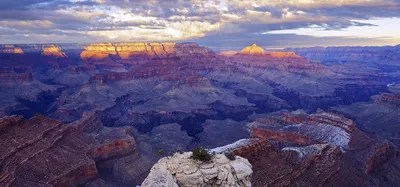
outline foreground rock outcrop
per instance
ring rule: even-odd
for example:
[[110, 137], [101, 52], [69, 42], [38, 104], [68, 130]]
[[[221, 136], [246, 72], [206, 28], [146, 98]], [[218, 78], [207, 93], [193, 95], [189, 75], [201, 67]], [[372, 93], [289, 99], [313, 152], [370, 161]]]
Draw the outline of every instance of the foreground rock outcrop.
[[172, 187], [199, 186], [197, 187], [206, 186], [251, 186], [250, 179], [252, 172], [253, 174], [252, 167], [248, 160], [238, 156], [237, 155], [235, 160], [229, 160], [225, 155], [219, 154], [215, 155], [210, 162], [205, 162], [197, 161], [191, 158], [192, 152], [186, 152], [182, 154], [177, 153], [170, 157], [161, 158], [158, 163], [153, 166], [149, 175], [142, 184], [142, 187], [153, 187], [157, 186]]

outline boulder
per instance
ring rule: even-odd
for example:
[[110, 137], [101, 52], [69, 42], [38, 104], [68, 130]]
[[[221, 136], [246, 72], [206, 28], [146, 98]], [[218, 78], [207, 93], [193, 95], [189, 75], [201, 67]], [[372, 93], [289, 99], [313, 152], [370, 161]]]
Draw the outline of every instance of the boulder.
[[230, 160], [223, 154], [215, 154], [210, 162], [203, 162], [192, 159], [192, 152], [186, 152], [181, 154], [177, 153], [172, 156], [160, 159], [151, 169], [150, 173], [142, 184], [142, 187], [165, 186], [183, 187], [186, 186], [200, 187], [205, 186], [244, 186], [248, 187], [251, 186], [250, 178], [253, 172], [252, 170], [252, 166], [248, 160], [242, 157], [236, 156], [235, 160]]

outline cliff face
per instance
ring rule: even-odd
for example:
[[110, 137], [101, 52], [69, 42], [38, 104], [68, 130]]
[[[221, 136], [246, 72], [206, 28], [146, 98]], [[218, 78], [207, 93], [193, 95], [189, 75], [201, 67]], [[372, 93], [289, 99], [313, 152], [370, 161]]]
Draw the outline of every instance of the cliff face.
[[340, 147], [343, 149], [347, 149], [351, 148], [350, 144], [351, 140], [354, 136], [356, 129], [355, 123], [353, 121], [342, 116], [330, 113], [320, 113], [309, 115], [303, 114], [293, 115], [295, 114], [286, 113], [281, 116], [271, 117], [257, 120], [247, 125], [253, 130], [254, 136], [264, 139], [275, 139], [279, 141], [285, 142], [285, 141], [303, 145], [310, 145], [312, 142], [317, 143], [328, 143], [332, 145]]
[[89, 113], [82, 119], [72, 124], [66, 125], [57, 120], [55, 120], [39, 115], [37, 115], [30, 119], [26, 120], [19, 116], [11, 116], [0, 119], [0, 144], [2, 148], [0, 152], [0, 164], [2, 169], [0, 173], [0, 186], [39, 186], [43, 185], [64, 186], [75, 186], [87, 184], [99, 178], [99, 169], [97, 165], [112, 158], [130, 155], [137, 154], [137, 150], [135, 140], [123, 129], [110, 129], [104, 128], [94, 113]]
[[377, 97], [376, 98], [377, 101], [392, 105], [396, 106], [400, 106], [400, 94], [383, 94]]
[[[323, 67], [319, 64], [315, 63], [312, 63], [304, 58], [298, 55], [294, 52], [266, 52], [260, 47], [255, 44], [251, 45], [253, 46], [248, 46], [239, 52], [234, 55], [228, 55], [233, 62], [237, 64], [250, 67], [265, 68], [272, 68], [278, 70], [299, 71], [297, 72], [313, 70], [318, 71], [322, 71]], [[224, 53], [221, 54], [224, 55]]]
[[50, 45], [48, 46], [44, 46], [43, 49], [42, 56], [51, 56], [59, 58], [67, 57], [65, 53], [63, 52], [62, 51], [60, 47], [54, 45]]
[[[38, 115], [28, 120], [18, 120], [20, 123], [10, 126], [5, 130], [3, 130], [0, 136], [2, 149], [0, 155], [0, 162], [3, 169], [0, 175], [0, 182], [1, 186], [20, 186], [26, 182], [38, 185], [43, 184], [50, 184], [58, 186], [65, 186], [77, 184], [83, 181], [93, 180], [98, 177], [95, 162], [86, 156], [86, 152], [91, 147], [87, 144], [90, 140], [83, 136], [79, 136], [79, 132], [68, 126], [64, 126], [60, 121], [50, 119], [43, 116]], [[2, 120], [14, 121], [20, 117], [14, 116]], [[58, 144], [64, 144], [64, 146]]]
[[0, 45], [0, 53], [11, 54], [24, 54], [24, 52], [21, 47], [16, 47], [13, 45]]
[[365, 103], [355, 103], [351, 105], [347, 106], [337, 107], [333, 107], [332, 110], [350, 117], [356, 121], [364, 131], [375, 134], [375, 135], [392, 141], [398, 146], [400, 146], [400, 132], [397, 125], [400, 123], [400, 119], [398, 116], [400, 112], [400, 93], [394, 90], [392, 93], [383, 93], [372, 97], [372, 101]]
[[79, 44], [20, 44], [12, 45], [2, 44], [4, 45], [0, 45], [0, 56], [4, 53], [13, 54], [23, 54], [28, 55], [33, 53], [46, 54], [57, 53], [63, 51], [79, 50], [83, 47]]
[[391, 143], [378, 139], [366, 134], [358, 129], [354, 121], [337, 114], [322, 112], [310, 115], [299, 112], [294, 113], [287, 113], [258, 119], [253, 122], [248, 124], [254, 137], [260, 138], [260, 140], [254, 142], [249, 145], [237, 148], [234, 153], [248, 159], [253, 166], [254, 174], [252, 180], [253, 186], [285, 186], [289, 185], [298, 186], [316, 186], [320, 185], [329, 186], [392, 186], [397, 183], [398, 178], [394, 177], [385, 178], [382, 176], [398, 176], [400, 171], [397, 167], [400, 165], [399, 150]]
[[236, 156], [236, 160], [229, 160], [225, 155], [219, 154], [215, 155], [209, 163], [204, 163], [191, 159], [192, 152], [187, 152], [182, 154], [177, 153], [173, 156], [160, 159], [152, 168], [149, 175], [142, 184], [142, 187], [165, 186], [175, 187], [182, 186], [240, 186], [249, 187], [251, 186], [250, 179], [252, 172], [252, 166], [246, 159]]
[[133, 43], [99, 43], [88, 45], [85, 49], [80, 55], [83, 60], [92, 62], [99, 61], [111, 62], [115, 60], [119, 60], [123, 63], [130, 64], [140, 64], [145, 62], [154, 58], [159, 58], [164, 59], [175, 56], [178, 57], [185, 57], [195, 55], [197, 54], [202, 55], [214, 55], [212, 51], [206, 48], [193, 43], [151, 43], [135, 42]]
[[8, 84], [7, 83], [19, 82], [30, 81], [34, 80], [33, 79], [33, 77], [31, 73], [0, 73], [0, 82]]

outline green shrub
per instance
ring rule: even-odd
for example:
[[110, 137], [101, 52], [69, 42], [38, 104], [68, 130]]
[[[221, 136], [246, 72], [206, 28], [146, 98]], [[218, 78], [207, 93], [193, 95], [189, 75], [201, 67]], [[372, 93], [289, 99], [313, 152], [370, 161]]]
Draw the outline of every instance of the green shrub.
[[234, 153], [232, 152], [225, 152], [224, 155], [230, 160], [235, 160], [236, 158]]
[[164, 150], [162, 149], [158, 149], [157, 152], [158, 156], [160, 156], [164, 154]]
[[203, 162], [207, 162], [211, 160], [212, 159], [212, 155], [208, 153], [208, 151], [200, 147], [198, 147], [193, 150], [192, 158], [196, 160], [202, 161]]

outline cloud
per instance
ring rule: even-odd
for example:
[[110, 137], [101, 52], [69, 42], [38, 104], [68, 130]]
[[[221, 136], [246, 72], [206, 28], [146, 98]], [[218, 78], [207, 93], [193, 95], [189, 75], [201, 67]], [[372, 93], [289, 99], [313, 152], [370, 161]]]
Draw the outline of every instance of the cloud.
[[[195, 40], [202, 43], [225, 42], [244, 40], [249, 40], [255, 36], [270, 39], [270, 45], [280, 45], [271, 36], [287, 41], [282, 36], [290, 37], [286, 34], [280, 35], [269, 35], [268, 32], [278, 33], [282, 31], [291, 30], [290, 35], [293, 44], [307, 39], [317, 44], [318, 37], [295, 31], [303, 29], [316, 28], [328, 31], [345, 30], [349, 28], [380, 27], [369, 20], [400, 17], [400, 0], [334, 0], [255, 0], [251, 1], [233, 0], [210, 0], [206, 1], [192, 0], [30, 0], [18, 1], [0, 0], [0, 34], [3, 42], [14, 40], [16, 35], [29, 36], [15, 41], [30, 43], [38, 41], [31, 36], [35, 36], [42, 41], [74, 42], [90, 40], [97, 41], [118, 41], [143, 40], [170, 41]], [[339, 41], [355, 41], [361, 43], [363, 38], [368, 43], [374, 42], [379, 43], [384, 40], [359, 37], [356, 41], [343, 35]], [[225, 40], [226, 36], [230, 40]]]

